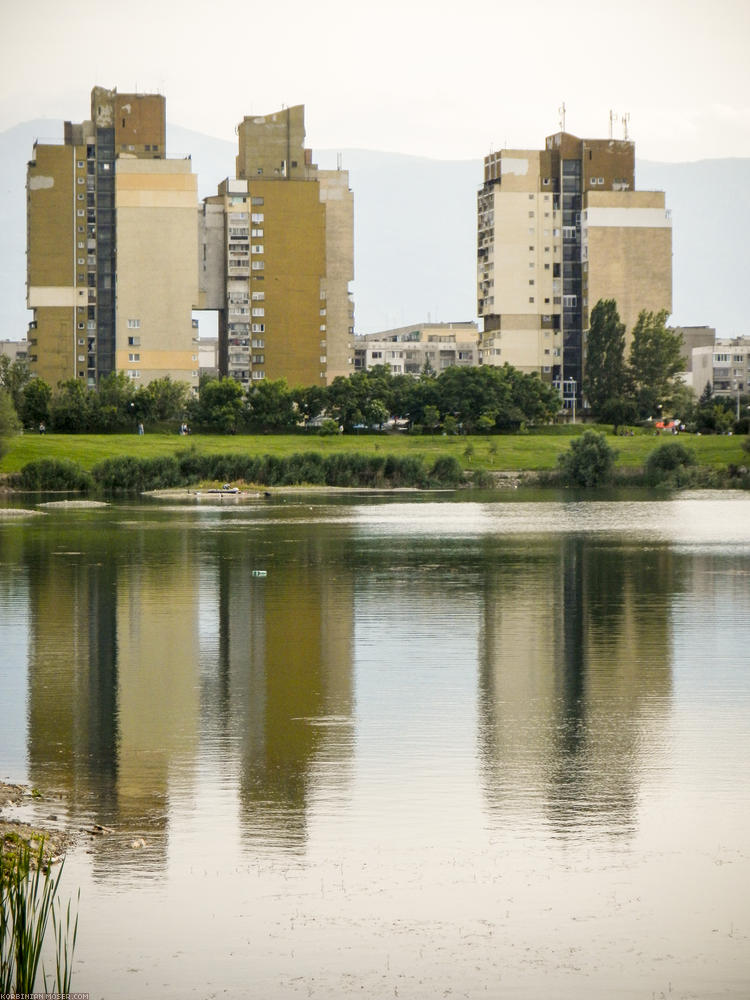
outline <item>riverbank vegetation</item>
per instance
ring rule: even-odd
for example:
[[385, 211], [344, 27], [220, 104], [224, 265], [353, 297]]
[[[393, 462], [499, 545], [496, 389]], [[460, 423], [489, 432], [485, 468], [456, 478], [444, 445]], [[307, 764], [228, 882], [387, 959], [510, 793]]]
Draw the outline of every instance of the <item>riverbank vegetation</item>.
[[[195, 434], [188, 438], [172, 433], [100, 435], [25, 434], [8, 439], [8, 451], [0, 462], [0, 473], [18, 472], [27, 464], [45, 459], [70, 460], [88, 472], [103, 460], [124, 456], [152, 459], [174, 455], [189, 450], [201, 455], [269, 455], [281, 458], [302, 452], [326, 455], [355, 452], [362, 455], [422, 456], [428, 464], [443, 456], [455, 456], [467, 471], [482, 469], [490, 471], [535, 471], [556, 469], [559, 455], [567, 449], [571, 440], [588, 429], [603, 433], [610, 431], [605, 425], [556, 425], [515, 435], [417, 436], [398, 433], [359, 433], [322, 436], [315, 434], [252, 434], [231, 436]], [[733, 463], [738, 466], [750, 461], [743, 449], [743, 437], [722, 435], [661, 435], [637, 429], [632, 436], [606, 437], [617, 451], [616, 468], [634, 469], [643, 466], [651, 453], [668, 439], [687, 442], [700, 466], [718, 469]]]
[[612, 483], [658, 485], [749, 488], [747, 437], [638, 435], [614, 438], [594, 429], [577, 426], [507, 437], [417, 438], [399, 434], [321, 437], [270, 435], [181, 438], [175, 435], [125, 436], [27, 436], [14, 439], [2, 465], [9, 487], [26, 491], [77, 491], [88, 492], [136, 491], [226, 483], [260, 486], [316, 485], [355, 487], [452, 487], [463, 484], [492, 486], [494, 473], [525, 473], [543, 483], [594, 486]]

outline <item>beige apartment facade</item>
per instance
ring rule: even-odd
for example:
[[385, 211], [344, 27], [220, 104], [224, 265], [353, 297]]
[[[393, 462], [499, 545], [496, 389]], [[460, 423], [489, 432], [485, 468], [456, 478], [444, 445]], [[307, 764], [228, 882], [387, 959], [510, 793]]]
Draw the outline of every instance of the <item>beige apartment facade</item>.
[[117, 246], [116, 348], [115, 367], [141, 385], [166, 376], [197, 389], [199, 372], [198, 348], [192, 322], [192, 308], [198, 297], [196, 204], [197, 200], [197, 179], [188, 160], [145, 160], [120, 158], [116, 163], [115, 192]]
[[662, 192], [635, 191], [635, 146], [628, 140], [581, 139], [563, 131], [547, 137], [544, 150], [503, 150], [484, 158], [484, 184], [478, 193], [477, 300], [483, 327], [480, 337], [480, 363], [500, 365], [507, 363], [559, 386], [566, 406], [581, 400], [589, 310], [602, 298], [615, 298], [629, 334], [641, 309], [671, 311], [671, 223]]
[[358, 336], [355, 341], [355, 370], [364, 371], [380, 366], [388, 366], [392, 374], [407, 374], [417, 378], [426, 369], [438, 373], [450, 367], [468, 367], [478, 365], [478, 328], [474, 322], [419, 324]]

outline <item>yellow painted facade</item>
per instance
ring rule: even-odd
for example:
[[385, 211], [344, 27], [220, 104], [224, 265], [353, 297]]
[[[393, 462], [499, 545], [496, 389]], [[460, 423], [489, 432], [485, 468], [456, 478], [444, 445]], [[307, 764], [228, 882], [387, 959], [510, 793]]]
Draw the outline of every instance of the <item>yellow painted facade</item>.
[[29, 362], [31, 370], [52, 385], [75, 376], [76, 318], [76, 229], [78, 205], [76, 179], [77, 148], [61, 145], [36, 145], [28, 169], [27, 195], [28, 240], [27, 273], [27, 307], [35, 309], [35, 323], [29, 331]]

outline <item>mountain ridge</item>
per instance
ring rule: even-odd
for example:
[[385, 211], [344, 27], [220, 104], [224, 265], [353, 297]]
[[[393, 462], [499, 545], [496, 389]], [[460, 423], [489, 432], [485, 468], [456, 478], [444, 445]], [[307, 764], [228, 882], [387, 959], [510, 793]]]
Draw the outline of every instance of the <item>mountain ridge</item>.
[[[475, 317], [475, 231], [476, 195], [482, 181], [482, 159], [439, 160], [412, 154], [354, 148], [338, 150], [314, 150], [313, 159], [323, 169], [336, 169], [338, 158], [348, 173], [355, 200], [355, 328], [360, 334], [400, 326], [413, 322], [467, 320]], [[706, 159], [681, 163], [637, 160], [636, 179], [639, 190], [664, 190], [673, 221], [673, 324], [714, 326], [722, 338], [748, 332], [740, 297], [745, 281], [740, 233], [750, 224], [750, 158]], [[0, 339], [22, 339], [31, 315], [25, 308], [25, 174], [35, 138], [62, 141], [62, 121], [36, 118], [0, 132], [0, 225], [5, 236], [0, 253]], [[167, 123], [167, 148], [171, 158], [190, 157], [198, 177], [200, 198], [215, 193], [217, 182], [233, 174], [236, 143]]]

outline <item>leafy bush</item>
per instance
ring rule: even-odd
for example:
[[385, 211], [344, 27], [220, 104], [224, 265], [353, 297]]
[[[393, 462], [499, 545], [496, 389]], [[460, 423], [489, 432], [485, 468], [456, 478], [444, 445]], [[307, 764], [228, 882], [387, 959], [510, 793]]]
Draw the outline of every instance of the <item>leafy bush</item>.
[[444, 485], [457, 486], [463, 482], [463, 470], [457, 459], [453, 456], [444, 456], [437, 459], [430, 470], [429, 476], [431, 480], [440, 485]]
[[304, 453], [290, 455], [286, 461], [283, 479], [284, 485], [313, 484], [321, 485], [325, 483], [325, 470], [323, 457], [317, 453]]
[[150, 459], [131, 456], [122, 456], [105, 460], [92, 468], [92, 475], [96, 483], [105, 490], [118, 491], [140, 491], [173, 487], [184, 483], [181, 473], [178, 459], [174, 456], [166, 456]]
[[651, 452], [644, 465], [644, 471], [647, 482], [652, 485], [668, 482], [672, 482], [678, 485], [683, 485], [686, 477], [679, 475], [680, 471], [696, 464], [695, 454], [680, 442], [674, 441], [663, 445]]
[[591, 431], [585, 431], [580, 437], [573, 439], [569, 450], [558, 457], [558, 464], [563, 480], [570, 485], [586, 487], [593, 487], [605, 485], [611, 481], [614, 471], [614, 465], [617, 453], [607, 442], [605, 435]]
[[66, 459], [56, 459], [46, 458], [26, 464], [20, 472], [10, 477], [11, 485], [15, 488], [33, 491], [75, 491], [88, 492], [93, 486], [93, 477], [77, 463]]

